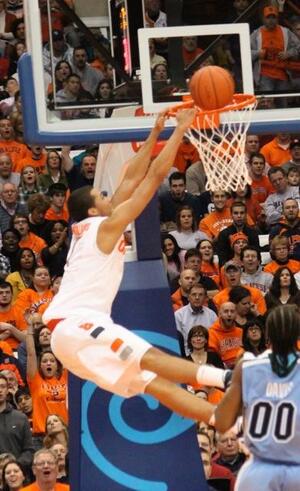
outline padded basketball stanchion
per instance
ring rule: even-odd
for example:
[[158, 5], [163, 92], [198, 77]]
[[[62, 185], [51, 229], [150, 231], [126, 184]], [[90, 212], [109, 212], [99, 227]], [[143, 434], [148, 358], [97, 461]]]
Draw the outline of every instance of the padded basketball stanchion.
[[[149, 396], [141, 396], [128, 399], [124, 399], [97, 388], [94, 384], [80, 380], [71, 375], [69, 396], [70, 422], [70, 453], [71, 487], [72, 491], [87, 491], [99, 489], [107, 491], [135, 490], [144, 491], [207, 491], [207, 485], [203, 474], [196, 434], [195, 423], [171, 412]], [[138, 255], [142, 260], [126, 263], [124, 276], [120, 290], [113, 306], [113, 319], [140, 335], [156, 346], [172, 354], [179, 354], [179, 349], [173, 311], [171, 306], [169, 289], [161, 258], [157, 199], [155, 197], [137, 221], [136, 228]], [[152, 244], [151, 248], [140, 250], [141, 245], [148, 242]]]

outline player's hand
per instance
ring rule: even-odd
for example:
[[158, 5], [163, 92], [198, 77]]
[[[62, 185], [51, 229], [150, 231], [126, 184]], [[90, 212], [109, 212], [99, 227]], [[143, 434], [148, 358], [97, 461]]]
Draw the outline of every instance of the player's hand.
[[161, 111], [157, 116], [154, 127], [156, 130], [160, 132], [163, 131], [164, 127], [165, 127], [165, 123], [168, 117], [168, 109], [164, 109], [166, 110]]
[[178, 111], [176, 115], [177, 123], [177, 127], [181, 129], [186, 130], [191, 126], [196, 116], [196, 110], [195, 108], [191, 108], [189, 109], [184, 109], [180, 111]]

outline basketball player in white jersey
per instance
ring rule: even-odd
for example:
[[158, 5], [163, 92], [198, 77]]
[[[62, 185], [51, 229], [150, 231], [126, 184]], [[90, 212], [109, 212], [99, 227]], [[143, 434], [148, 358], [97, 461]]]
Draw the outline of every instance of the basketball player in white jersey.
[[45, 322], [54, 329], [51, 341], [53, 352], [66, 368], [79, 377], [92, 381], [104, 389], [125, 397], [129, 397], [144, 392], [152, 395], [169, 408], [187, 417], [208, 422], [213, 411], [213, 406], [181, 388], [174, 383], [217, 385], [224, 387], [224, 371], [212, 367], [204, 366], [200, 367], [191, 362], [167, 355], [126, 329], [114, 323], [110, 316], [112, 303], [116, 295], [122, 278], [124, 258], [124, 246], [123, 233], [127, 226], [139, 216], [151, 199], [171, 167], [185, 131], [192, 123], [196, 113], [192, 108], [179, 113], [177, 117], [177, 126], [162, 151], [150, 165], [151, 151], [155, 144], [158, 136], [164, 127], [166, 113], [161, 113], [158, 117], [155, 125], [147, 140], [139, 152], [129, 163], [122, 182], [111, 199], [105, 197], [97, 190], [87, 186], [74, 191], [69, 198], [68, 204], [70, 215], [76, 223], [72, 227], [73, 236], [60, 289], [43, 316]]
[[255, 488], [261, 491], [299, 491], [300, 485], [300, 362], [297, 344], [300, 332], [300, 314], [297, 305], [285, 305], [277, 307], [271, 311], [267, 319], [266, 328], [266, 335], [271, 349], [253, 359], [247, 358], [239, 362], [234, 371], [231, 385], [215, 412], [215, 427], [223, 433], [233, 426], [239, 414], [243, 409], [244, 417], [244, 434], [245, 442], [253, 456], [241, 468], [235, 487], [235, 491], [251, 491]]

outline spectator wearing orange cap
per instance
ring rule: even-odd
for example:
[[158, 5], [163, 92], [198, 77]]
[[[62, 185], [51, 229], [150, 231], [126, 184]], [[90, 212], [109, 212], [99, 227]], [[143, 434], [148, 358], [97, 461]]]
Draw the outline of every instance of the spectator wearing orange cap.
[[[241, 255], [242, 249], [248, 245], [248, 237], [242, 232], [237, 232], [237, 233], [230, 236], [230, 245], [232, 252], [233, 255], [232, 260], [234, 262], [241, 267], [242, 267]], [[224, 266], [222, 266], [220, 270], [220, 281], [222, 286], [224, 287], [228, 286], [225, 273], [224, 270]]]
[[300, 42], [296, 35], [289, 29], [279, 25], [279, 13], [276, 6], [270, 5], [263, 8], [263, 25], [251, 34], [251, 52], [254, 65], [254, 79], [258, 89], [265, 91], [285, 91], [291, 88], [289, 80], [288, 71], [285, 67], [285, 61], [293, 58], [297, 59]]

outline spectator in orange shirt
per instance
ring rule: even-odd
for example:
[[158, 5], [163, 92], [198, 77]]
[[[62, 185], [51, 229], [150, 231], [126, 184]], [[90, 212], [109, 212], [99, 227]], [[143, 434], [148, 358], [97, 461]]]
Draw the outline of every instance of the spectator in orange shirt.
[[209, 328], [209, 338], [208, 347], [217, 353], [227, 368], [233, 368], [236, 362], [242, 342], [242, 329], [236, 326], [236, 306], [231, 302], [226, 301], [220, 306], [219, 319]]
[[278, 133], [271, 141], [266, 144], [260, 149], [260, 153], [264, 154], [266, 161], [271, 167], [275, 167], [280, 166], [284, 164], [292, 158], [291, 153], [289, 146], [291, 141], [289, 133]]
[[198, 243], [197, 248], [199, 250], [201, 258], [200, 272], [205, 276], [211, 278], [219, 287], [220, 283], [219, 270], [218, 264], [214, 261], [214, 257], [213, 244], [209, 239], [204, 239]]
[[[263, 8], [263, 25], [251, 33], [251, 49], [252, 59], [254, 64], [253, 69], [254, 78], [256, 85], [259, 90], [268, 92], [281, 91], [285, 92], [293, 87], [289, 79], [288, 69], [285, 66], [285, 61], [291, 59], [297, 59], [300, 44], [296, 35], [289, 29], [280, 25], [278, 20], [279, 16], [279, 12], [276, 6], [270, 5]], [[280, 101], [282, 106], [286, 106], [286, 100]]]
[[214, 296], [213, 301], [216, 306], [219, 310], [222, 304], [228, 301], [229, 297], [229, 293], [232, 288], [236, 286], [244, 286], [249, 290], [251, 297], [251, 301], [254, 306], [256, 306], [256, 310], [259, 314], [263, 315], [266, 311], [266, 307], [263, 295], [258, 289], [250, 286], [241, 285], [241, 267], [231, 260], [225, 264], [224, 269], [226, 280], [229, 286], [225, 288], [218, 293]]
[[184, 136], [181, 144], [178, 150], [174, 161], [174, 165], [178, 170], [180, 172], [185, 172], [190, 165], [198, 161], [199, 161], [199, 154], [195, 146], [189, 141], [188, 137]]
[[48, 194], [50, 197], [50, 206], [45, 214], [45, 220], [56, 220], [54, 221], [63, 220], [67, 223], [69, 219], [69, 215], [66, 204], [67, 187], [62, 183], [54, 183], [49, 186], [48, 190]]
[[68, 420], [68, 416], [66, 404], [67, 378], [67, 374], [60, 363], [53, 354], [51, 350], [44, 350], [38, 359], [36, 352], [34, 341], [34, 332], [31, 326], [29, 326], [26, 337], [27, 359], [27, 380], [32, 397], [33, 407], [33, 434], [45, 432], [45, 425], [46, 419], [49, 414], [56, 414], [60, 416], [66, 424]]
[[20, 160], [26, 156], [27, 150], [25, 145], [16, 141], [14, 138], [14, 132], [12, 124], [9, 119], [4, 118], [0, 120], [0, 154], [5, 153], [9, 155], [12, 161], [13, 167], [12, 171], [15, 171], [17, 165]]
[[27, 326], [26, 322], [22, 314], [12, 303], [12, 287], [10, 283], [3, 281], [0, 285], [0, 339], [6, 341], [10, 346], [14, 350], [16, 350], [20, 342], [25, 339], [25, 335], [24, 331], [26, 330]]
[[189, 303], [188, 296], [192, 286], [196, 283], [196, 273], [191, 269], [185, 269], [181, 272], [180, 277], [178, 282], [180, 286], [171, 296], [173, 308], [174, 312], [175, 311]]
[[58, 464], [57, 459], [55, 454], [52, 450], [48, 449], [42, 449], [37, 451], [34, 455], [33, 464], [32, 469], [35, 476], [36, 481], [28, 486], [24, 487], [21, 491], [70, 491], [70, 486], [66, 484], [62, 484], [57, 482], [58, 472]]
[[38, 263], [40, 262], [40, 254], [42, 249], [46, 246], [46, 242], [40, 237], [30, 231], [29, 224], [29, 219], [26, 215], [21, 213], [16, 213], [12, 218], [11, 222], [11, 226], [17, 230], [21, 236], [21, 240], [18, 245], [22, 248], [30, 248], [34, 253]]
[[182, 40], [182, 48], [184, 64], [185, 66], [190, 64], [199, 54], [203, 53], [203, 49], [199, 48], [198, 45], [198, 40], [197, 36], [184, 36]]
[[53, 297], [53, 293], [51, 289], [51, 280], [49, 272], [47, 268], [43, 266], [40, 266], [35, 269], [33, 276], [33, 288], [27, 288], [19, 294], [14, 306], [24, 317], [31, 313], [40, 312], [46, 304], [46, 307], [51, 301]]
[[272, 240], [270, 247], [270, 253], [273, 260], [264, 267], [264, 271], [268, 272], [274, 275], [279, 268], [284, 266], [290, 269], [290, 271], [294, 274], [300, 271], [300, 261], [289, 259], [289, 241], [288, 237], [282, 236], [275, 236]]
[[199, 228], [202, 232], [206, 233], [207, 236], [213, 240], [217, 240], [219, 233], [233, 223], [230, 209], [227, 203], [228, 196], [226, 192], [221, 190], [217, 190], [211, 193], [212, 201], [214, 205], [215, 211], [209, 214], [202, 219], [199, 224]]
[[261, 153], [256, 153], [251, 156], [249, 161], [250, 175], [252, 179], [251, 187], [252, 193], [252, 198], [259, 203], [264, 203], [267, 198], [274, 190], [268, 178], [265, 174], [265, 156]]
[[16, 172], [21, 173], [23, 168], [28, 165], [32, 165], [38, 174], [40, 174], [45, 170], [47, 157], [47, 153], [42, 145], [34, 144], [32, 145], [28, 145], [26, 156], [22, 159], [18, 161], [16, 168]]

